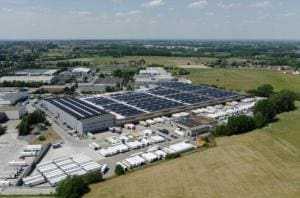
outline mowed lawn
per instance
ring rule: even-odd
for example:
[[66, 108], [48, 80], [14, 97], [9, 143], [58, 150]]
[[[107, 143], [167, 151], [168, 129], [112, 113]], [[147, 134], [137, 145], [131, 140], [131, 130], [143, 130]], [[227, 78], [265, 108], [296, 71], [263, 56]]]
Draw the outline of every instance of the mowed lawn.
[[194, 83], [198, 83], [212, 85], [216, 85], [218, 86], [236, 90], [248, 90], [257, 88], [257, 86], [267, 83], [273, 85], [276, 90], [288, 89], [292, 90], [296, 92], [300, 92], [300, 75], [295, 75], [283, 74], [282, 72], [275, 70], [251, 69], [191, 69], [190, 72], [191, 74], [187, 77]]
[[[280, 198], [285, 197], [294, 198], [299, 197], [300, 191], [300, 109], [292, 112], [281, 114], [278, 122], [272, 124], [268, 127], [245, 134], [236, 136], [217, 138], [217, 147], [185, 156], [175, 160], [169, 161], [159, 164], [119, 177], [97, 184], [91, 186], [91, 192], [85, 197], [103, 197], [142, 198], [149, 197], [153, 198], [180, 197], [192, 198], [201, 197], [251, 197], [256, 198], [261, 197]], [[297, 106], [300, 108], [300, 102]]]

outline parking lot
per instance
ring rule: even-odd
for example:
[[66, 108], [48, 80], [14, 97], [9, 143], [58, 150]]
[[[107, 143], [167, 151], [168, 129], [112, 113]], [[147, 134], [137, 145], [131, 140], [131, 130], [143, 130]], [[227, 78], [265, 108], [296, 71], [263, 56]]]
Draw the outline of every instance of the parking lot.
[[[102, 148], [107, 148], [111, 146], [107, 139], [120, 136], [119, 134], [113, 133], [109, 131], [104, 132], [93, 135], [93, 137], [81, 139], [80, 140], [76, 137], [66, 133], [67, 127], [64, 125], [57, 122], [53, 122], [53, 129], [57, 132], [62, 135], [64, 142], [60, 148], [55, 149], [51, 148], [41, 163], [49, 161], [57, 158], [69, 156], [80, 153], [83, 153], [90, 157], [101, 165], [105, 164], [109, 167], [109, 171], [103, 176], [106, 178], [114, 175], [114, 170], [116, 163], [121, 161], [137, 153], [145, 152], [151, 147], [155, 145], [161, 147], [166, 147], [172, 144], [185, 141], [190, 138], [186, 137], [182, 137], [174, 133], [175, 127], [171, 126], [171, 121], [167, 121], [164, 123], [158, 123], [147, 127], [140, 125], [136, 125], [134, 130], [125, 128], [122, 129], [122, 135], [126, 134], [131, 135], [135, 137], [139, 136], [139, 132], [149, 129], [153, 131], [155, 135], [159, 135], [165, 139], [165, 141], [160, 143], [154, 144], [137, 149], [131, 150], [127, 152], [114, 155], [109, 157], [105, 157], [101, 155], [96, 151], [89, 147], [89, 144], [94, 143], [98, 144]], [[158, 130], [167, 129], [169, 132], [169, 134], [164, 134]]]

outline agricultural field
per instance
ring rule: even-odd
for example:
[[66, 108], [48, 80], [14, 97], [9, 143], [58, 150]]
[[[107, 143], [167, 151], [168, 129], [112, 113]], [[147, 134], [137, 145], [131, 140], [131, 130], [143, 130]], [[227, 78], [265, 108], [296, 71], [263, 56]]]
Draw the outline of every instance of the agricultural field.
[[298, 197], [300, 193], [300, 143], [300, 123], [295, 121], [300, 119], [300, 103], [297, 102], [298, 110], [292, 112], [281, 114], [278, 122], [272, 124], [268, 127], [241, 135], [229, 137], [216, 138], [217, 146], [202, 152], [199, 152], [184, 156], [178, 159], [166, 162], [134, 172], [124, 176], [119, 177], [100, 183], [91, 186], [91, 192], [85, 197], [120, 197], [124, 198], [131, 197], [181, 197], [246, 197]]
[[194, 83], [211, 85], [215, 85], [217, 86], [235, 90], [245, 90], [245, 91], [256, 88], [260, 85], [267, 83], [272, 85], [275, 89], [277, 91], [284, 89], [289, 89], [296, 92], [300, 92], [300, 75], [295, 75], [283, 74], [282, 72], [275, 70], [251, 69], [190, 69], [190, 74], [187, 78], [191, 80]]
[[154, 64], [175, 65], [187, 65], [188, 63], [192, 65], [200, 65], [209, 63], [213, 62], [217, 59], [216, 58], [204, 57], [175, 57], [155, 56], [126, 56], [118, 58], [113, 57], [109, 56], [99, 56], [95, 57], [86, 58], [72, 59], [68, 60], [71, 61], [75, 61], [92, 62], [96, 64], [108, 64], [112, 62], [128, 63], [130, 61], [137, 61], [143, 59], [148, 63], [146, 64]]

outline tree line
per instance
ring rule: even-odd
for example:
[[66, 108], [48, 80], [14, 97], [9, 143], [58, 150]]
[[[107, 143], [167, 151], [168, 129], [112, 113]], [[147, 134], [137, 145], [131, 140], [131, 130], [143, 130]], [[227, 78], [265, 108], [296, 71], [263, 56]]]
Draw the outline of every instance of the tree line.
[[213, 133], [218, 136], [223, 136], [234, 135], [243, 133], [266, 126], [269, 123], [275, 121], [276, 115], [281, 113], [286, 112], [292, 111], [296, 109], [295, 102], [296, 98], [296, 94], [291, 91], [287, 90], [283, 90], [278, 93], [274, 93], [272, 85], [264, 85], [259, 87], [253, 92], [260, 96], [264, 96], [269, 98], [258, 101], [255, 105], [253, 109], [253, 116], [242, 115], [229, 117], [227, 124], [223, 124], [219, 126], [217, 126]]

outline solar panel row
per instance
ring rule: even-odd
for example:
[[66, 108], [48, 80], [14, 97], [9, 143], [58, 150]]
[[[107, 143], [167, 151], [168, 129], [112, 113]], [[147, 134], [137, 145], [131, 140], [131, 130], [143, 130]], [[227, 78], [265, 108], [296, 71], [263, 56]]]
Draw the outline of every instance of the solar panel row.
[[128, 92], [126, 93], [118, 94], [114, 94], [109, 97], [111, 97], [117, 100], [125, 102], [131, 105], [147, 111], [152, 112], [168, 109], [181, 106], [185, 105], [179, 102], [172, 101], [167, 99], [151, 95], [147, 93], [135, 92]]
[[147, 112], [155, 112], [159, 111], [178, 107], [190, 104], [198, 104], [214, 100], [217, 100], [231, 98], [239, 95], [239, 94], [232, 92], [220, 89], [205, 86], [176, 82], [162, 82], [158, 87], [148, 90], [145, 92], [136, 92], [132, 91], [123, 93], [112, 94], [108, 96], [104, 97], [97, 97], [85, 99], [91, 102], [102, 107], [106, 110], [114, 112], [126, 117], [135, 116]]
[[47, 99], [48, 102], [61, 109], [71, 115], [77, 119], [87, 118], [90, 117], [100, 115], [106, 113], [106, 112], [102, 110], [76, 98], [66, 97], [61, 97], [59, 98], [55, 98]]
[[144, 112], [139, 110], [131, 107], [130, 106], [115, 102], [115, 101], [102, 97], [93, 97], [95, 98], [91, 98], [85, 99], [97, 105], [101, 106], [106, 110], [114, 112], [125, 117], [127, 117], [142, 114], [146, 112]]

